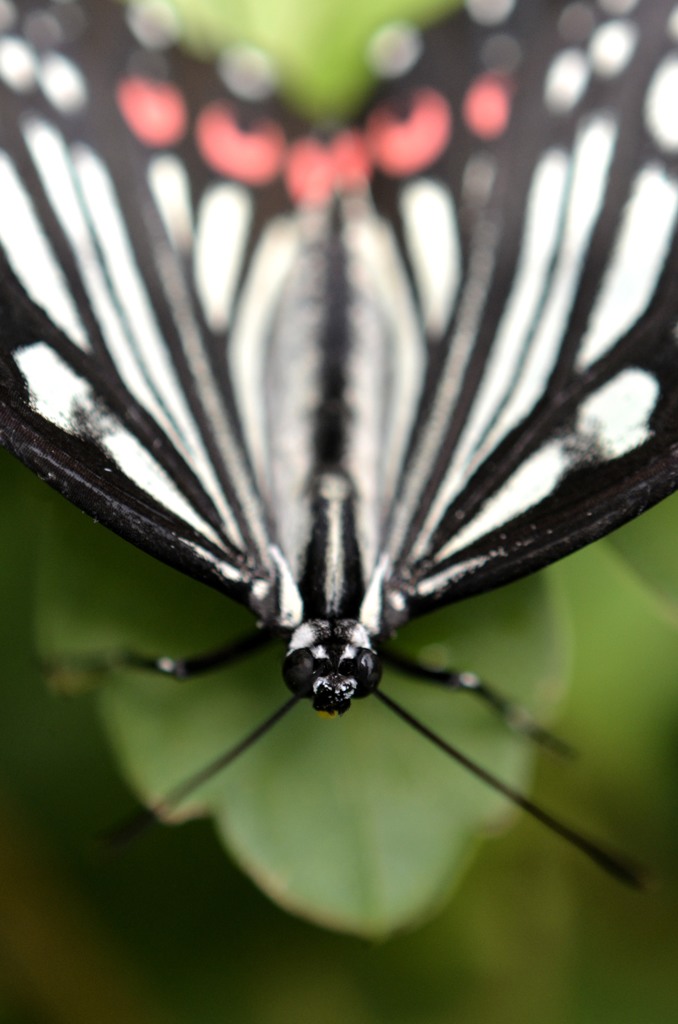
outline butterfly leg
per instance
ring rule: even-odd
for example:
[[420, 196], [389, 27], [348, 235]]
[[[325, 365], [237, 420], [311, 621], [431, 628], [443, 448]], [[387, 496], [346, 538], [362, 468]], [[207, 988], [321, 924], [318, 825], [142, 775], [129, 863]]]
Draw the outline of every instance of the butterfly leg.
[[548, 731], [539, 726], [525, 710], [507, 700], [474, 673], [432, 668], [402, 654], [390, 650], [379, 652], [383, 661], [411, 676], [455, 691], [465, 691], [476, 695], [497, 712], [508, 727], [514, 731], [519, 733], [563, 756], [573, 756], [572, 748]]
[[121, 669], [141, 669], [168, 676], [177, 680], [186, 680], [215, 668], [227, 666], [265, 646], [272, 638], [271, 634], [257, 630], [210, 652], [184, 659], [177, 659], [167, 656], [152, 658], [128, 652], [116, 652], [94, 659], [80, 659], [63, 664], [44, 663], [43, 668], [58, 690], [69, 690], [73, 687], [68, 681], [71, 676], [93, 676]]
[[131, 654], [121, 655], [116, 662], [116, 667], [140, 668], [166, 675], [178, 680], [186, 680], [215, 668], [227, 666], [263, 647], [271, 641], [271, 635], [264, 631], [257, 630], [210, 652], [184, 659], [177, 659], [167, 656], [148, 658]]

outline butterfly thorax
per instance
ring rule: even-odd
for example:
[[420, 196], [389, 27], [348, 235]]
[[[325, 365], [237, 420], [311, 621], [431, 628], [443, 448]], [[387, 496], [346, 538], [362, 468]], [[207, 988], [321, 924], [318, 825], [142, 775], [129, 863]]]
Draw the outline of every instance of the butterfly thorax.
[[309, 619], [297, 628], [291, 636], [283, 668], [285, 683], [292, 692], [310, 699], [315, 710], [328, 717], [334, 717], [347, 711], [353, 699], [363, 698], [373, 692], [381, 678], [381, 666], [377, 655], [373, 649], [368, 632], [359, 622], [349, 619], [330, 620], [326, 619]]

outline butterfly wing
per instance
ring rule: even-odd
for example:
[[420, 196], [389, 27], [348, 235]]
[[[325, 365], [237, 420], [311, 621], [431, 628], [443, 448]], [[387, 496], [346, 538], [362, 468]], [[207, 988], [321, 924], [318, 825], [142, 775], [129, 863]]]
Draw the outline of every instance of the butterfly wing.
[[249, 604], [271, 624], [280, 608], [263, 504], [244, 445], [228, 362], [238, 334], [240, 353], [254, 327], [264, 324], [281, 275], [269, 274], [256, 303], [244, 284], [256, 276], [252, 255], [267, 249], [261, 238], [290, 208], [279, 179], [283, 114], [273, 103], [236, 101], [214, 70], [167, 45], [116, 3], [34, 5], [19, 3], [17, 18], [0, 36], [0, 82], [3, 117], [0, 129], [0, 187], [4, 211], [0, 221], [0, 434], [4, 445], [76, 504], [148, 552]]
[[421, 60], [397, 87], [406, 93], [434, 87], [450, 104], [453, 140], [431, 172], [400, 184], [383, 174], [375, 183], [375, 203], [396, 227], [427, 337], [427, 372], [385, 543], [391, 565], [381, 628], [393, 628], [399, 620], [511, 580], [557, 559], [636, 515], [678, 487], [678, 349], [676, 345], [678, 249], [678, 134], [671, 95], [678, 77], [675, 14], [669, 1], [641, 0], [626, 17], [612, 17], [580, 5], [522, 2], [487, 26], [471, 16], [479, 4], [425, 33]]
[[[675, 235], [678, 188], [673, 174], [677, 145], [670, 113], [675, 70], [670, 3], [643, 1], [625, 18], [594, 16], [591, 9], [522, 1], [490, 28], [463, 12], [425, 34], [421, 62], [384, 100], [415, 92], [434, 113], [423, 129], [424, 149], [436, 131], [434, 93], [452, 109], [452, 142], [425, 178], [393, 147], [378, 107], [366, 120], [366, 136], [386, 172], [374, 181], [374, 203], [399, 242], [427, 350], [418, 410], [400, 443], [403, 470], [391, 496], [376, 582], [387, 579], [388, 599], [374, 632], [386, 632], [404, 617], [507, 581], [549, 562], [628, 519], [676, 487]], [[0, 324], [0, 431], [3, 443], [74, 502], [140, 547], [247, 603], [269, 624], [292, 625], [301, 608], [296, 588], [270, 543], [268, 514], [250, 457], [262, 392], [251, 371], [266, 360], [256, 351], [276, 310], [282, 282], [298, 251], [280, 176], [285, 138], [300, 130], [277, 106], [237, 102], [208, 68], [131, 30], [120, 7], [100, 1], [85, 5], [19, 5], [19, 23], [6, 28], [0, 40], [0, 78], [4, 83], [0, 176], [7, 215], [0, 219], [3, 318]]]

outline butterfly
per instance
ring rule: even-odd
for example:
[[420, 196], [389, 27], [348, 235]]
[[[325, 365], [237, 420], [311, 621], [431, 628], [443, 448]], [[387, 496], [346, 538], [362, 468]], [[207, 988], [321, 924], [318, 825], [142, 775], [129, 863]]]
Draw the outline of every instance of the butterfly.
[[414, 617], [518, 579], [606, 534], [678, 488], [678, 376], [677, 320], [678, 125], [672, 110], [678, 77], [678, 18], [669, 0], [599, 0], [598, 5], [477, 0], [422, 34], [399, 24], [379, 32], [370, 50], [382, 80], [366, 113], [349, 126], [311, 126], [281, 105], [261, 55], [234, 46], [212, 68], [177, 49], [170, 29], [142, 4], [20, 2], [0, 7], [0, 196], [0, 441], [32, 470], [85, 511], [140, 548], [250, 608], [261, 630], [222, 651], [184, 662], [159, 658], [148, 665], [175, 676], [226, 663], [278, 635], [288, 643], [282, 674], [292, 697], [240, 744], [170, 795], [150, 816], [174, 806], [206, 777], [244, 751], [303, 698], [323, 715], [337, 716], [371, 693], [430, 739], [627, 882], [636, 874], [467, 759], [380, 689], [382, 662], [478, 694], [511, 719], [511, 709], [472, 672], [440, 673], [383, 650], [383, 643]]

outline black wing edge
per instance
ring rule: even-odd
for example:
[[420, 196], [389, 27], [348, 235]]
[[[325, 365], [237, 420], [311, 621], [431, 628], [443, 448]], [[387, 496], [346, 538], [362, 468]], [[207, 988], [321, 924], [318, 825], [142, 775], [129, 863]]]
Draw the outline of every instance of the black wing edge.
[[[227, 553], [219, 549], [181, 520], [148, 501], [148, 497], [117, 469], [107, 465], [105, 483], [88, 464], [90, 451], [78, 458], [77, 447], [80, 442], [57, 430], [60, 440], [56, 444], [46, 437], [44, 421], [37, 417], [35, 424], [3, 402], [0, 406], [0, 443], [40, 478], [86, 514], [138, 548], [168, 565], [251, 608], [252, 572], [241, 553], [234, 550]], [[217, 570], [218, 561], [230, 568], [242, 578], [232, 580]]]
[[582, 521], [572, 521], [572, 508], [562, 495], [563, 488], [557, 489], [548, 501], [539, 506], [538, 516], [527, 512], [507, 526], [490, 534], [451, 559], [416, 573], [418, 584], [425, 584], [456, 563], [462, 565], [476, 558], [482, 559], [482, 567], [452, 578], [444, 587], [427, 594], [418, 593], [416, 583], [408, 595], [408, 618], [413, 618], [515, 581], [540, 570], [600, 539], [637, 517], [678, 490], [678, 441], [662, 456], [655, 459], [652, 473], [648, 475], [647, 466], [639, 462], [624, 480], [623, 498], [620, 493], [618, 476], [611, 480], [584, 509], [578, 508]]

